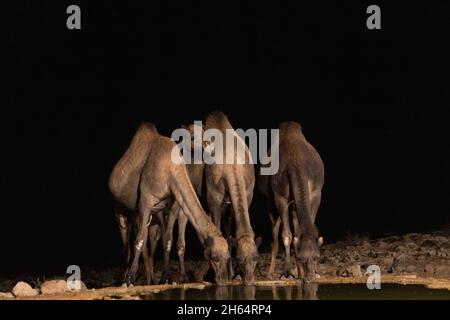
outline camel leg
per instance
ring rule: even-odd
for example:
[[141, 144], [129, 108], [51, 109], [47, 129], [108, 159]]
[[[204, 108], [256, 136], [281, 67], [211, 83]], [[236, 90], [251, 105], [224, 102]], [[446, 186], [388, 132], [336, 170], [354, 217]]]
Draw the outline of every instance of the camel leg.
[[279, 213], [281, 218], [282, 228], [282, 236], [283, 242], [285, 249], [285, 261], [284, 272], [286, 277], [292, 275], [290, 271], [291, 267], [290, 252], [290, 248], [292, 240], [292, 234], [290, 229], [289, 218], [289, 208], [287, 199], [279, 196], [275, 196], [275, 204], [276, 208]]
[[[233, 238], [232, 229], [232, 225], [234, 214], [234, 210], [231, 206], [230, 212], [231, 211], [229, 215], [226, 218], [224, 229], [224, 234], [223, 234], [225, 238], [228, 242], [228, 246], [230, 257], [232, 256], [233, 248], [236, 244], [235, 238]], [[234, 271], [232, 259], [229, 259], [228, 264], [228, 274], [229, 274], [231, 279], [232, 279], [237, 276]]]
[[185, 250], [185, 233], [188, 220], [187, 216], [180, 209], [178, 217], [178, 231], [177, 252], [179, 260], [179, 264], [180, 278], [179, 282], [188, 282], [189, 280], [186, 274], [184, 258]]
[[302, 279], [302, 269], [300, 263], [298, 259], [299, 249], [300, 229], [300, 227], [296, 210], [291, 210], [291, 215], [293, 223], [294, 231], [293, 245], [295, 260], [296, 265], [297, 269], [297, 275], [298, 279]]
[[116, 217], [119, 228], [120, 233], [123, 246], [123, 255], [125, 262], [126, 265], [128, 265], [130, 261], [130, 257], [131, 255], [129, 243], [130, 237], [130, 226], [128, 218], [124, 215], [119, 213], [115, 215], [117, 216]]
[[315, 223], [315, 221], [317, 214], [321, 201], [321, 191], [316, 191], [318, 192], [313, 192], [310, 198], [311, 208], [311, 213], [312, 217], [311, 218], [313, 223]]
[[269, 269], [268, 276], [269, 279], [273, 279], [273, 275], [275, 268], [276, 262], [276, 258], [278, 253], [279, 247], [279, 231], [281, 223], [281, 219], [282, 218], [278, 217], [275, 222], [276, 223], [272, 224], [273, 238], [272, 248], [271, 257], [271, 261]]
[[139, 260], [141, 256], [143, 249], [146, 249], [147, 240], [148, 234], [148, 230], [151, 222], [152, 216], [152, 209], [158, 202], [158, 200], [150, 195], [141, 197], [139, 205], [138, 230], [133, 250], [134, 254], [131, 266], [127, 272], [126, 281], [126, 285], [131, 285], [135, 280], [139, 265]]
[[[224, 193], [225, 191], [223, 187], [223, 190], [213, 190], [209, 189], [207, 192], [207, 201], [209, 210], [212, 217], [213, 222], [217, 227], [222, 234], [221, 223], [221, 219], [224, 212], [226, 208], [223, 201], [225, 196]], [[228, 267], [229, 280], [233, 278], [233, 274], [229, 270], [231, 262], [231, 257]]]
[[163, 238], [164, 256], [164, 272], [162, 277], [160, 280], [160, 284], [163, 284], [171, 282], [171, 278], [170, 257], [173, 239], [173, 228], [178, 215], [177, 211], [180, 209], [177, 203], [174, 203], [171, 208], [168, 214], [167, 220], [166, 233]]
[[120, 209], [115, 208], [115, 214], [117, 223], [119, 228], [122, 244], [122, 254], [123, 260], [122, 260], [124, 272], [118, 280], [119, 283], [123, 281], [127, 275], [130, 263], [131, 255], [130, 241], [131, 231], [132, 224], [129, 218], [119, 210]]
[[149, 232], [150, 250], [150, 254], [148, 258], [149, 264], [149, 269], [147, 272], [147, 283], [150, 284], [156, 284], [156, 280], [154, 274], [154, 257], [157, 246], [158, 241], [160, 238], [160, 225], [156, 224], [149, 227]]

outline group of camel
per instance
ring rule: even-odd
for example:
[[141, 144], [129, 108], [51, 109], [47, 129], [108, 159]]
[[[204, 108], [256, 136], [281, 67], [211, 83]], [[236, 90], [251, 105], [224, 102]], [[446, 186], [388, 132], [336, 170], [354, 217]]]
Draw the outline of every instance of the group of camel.
[[[143, 259], [148, 284], [156, 283], [153, 260], [158, 241], [162, 238], [164, 249], [164, 271], [160, 282], [164, 283], [171, 278], [169, 263], [174, 223], [178, 221], [177, 253], [179, 258], [180, 281], [188, 281], [184, 265], [185, 243], [185, 231], [188, 220], [192, 225], [204, 249], [204, 257], [212, 269], [217, 284], [222, 285], [239, 275], [245, 285], [252, 285], [255, 280], [255, 270], [258, 259], [259, 238], [255, 239], [255, 235], [251, 225], [249, 210], [255, 185], [255, 168], [250, 161], [221, 164], [184, 163], [180, 153], [180, 161], [173, 161], [172, 149], [177, 145], [170, 138], [160, 135], [153, 124], [145, 122], [139, 127], [124, 155], [115, 166], [110, 176], [109, 187], [114, 199], [114, 209], [121, 235], [126, 263], [124, 282], [129, 286], [135, 281], [141, 255]], [[267, 199], [268, 216], [273, 226], [272, 258], [268, 278], [272, 278], [279, 245], [279, 230], [282, 225], [282, 237], [285, 250], [285, 273], [292, 274], [290, 266], [290, 253], [292, 244], [299, 278], [308, 283], [315, 278], [322, 240], [315, 225], [315, 219], [321, 199], [321, 191], [324, 180], [324, 170], [322, 161], [318, 153], [305, 139], [300, 124], [295, 122], [284, 122], [279, 125], [279, 144], [269, 152], [279, 152], [279, 171], [272, 175], [258, 175], [258, 187]], [[213, 112], [207, 116], [203, 130], [214, 128], [223, 132], [233, 128], [226, 115], [221, 112]], [[224, 153], [228, 150], [225, 144], [211, 152]], [[199, 145], [192, 140], [192, 147], [205, 149], [205, 145]], [[249, 149], [245, 147], [245, 159], [250, 158]], [[193, 131], [195, 127], [191, 125], [186, 129]], [[293, 237], [290, 226], [291, 222], [294, 228]], [[233, 268], [232, 255], [236, 263]], [[199, 199], [206, 203], [203, 207]]]

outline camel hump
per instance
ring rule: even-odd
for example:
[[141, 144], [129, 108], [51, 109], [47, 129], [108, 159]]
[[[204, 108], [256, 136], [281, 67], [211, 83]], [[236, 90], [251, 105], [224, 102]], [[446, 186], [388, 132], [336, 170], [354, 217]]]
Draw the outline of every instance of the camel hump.
[[228, 117], [221, 111], [217, 110], [210, 112], [207, 117], [207, 119], [216, 119], [226, 121], [228, 121]]
[[155, 124], [151, 122], [146, 122], [148, 121], [141, 123], [137, 130], [136, 134], [137, 134], [142, 131], [147, 131], [155, 133], [157, 133], [157, 130]]
[[206, 119], [206, 123], [205, 124], [207, 128], [215, 128], [221, 130], [227, 129], [229, 128], [233, 128], [228, 118], [223, 112], [219, 111], [214, 111], [210, 113], [209, 113]]
[[279, 127], [280, 133], [296, 132], [300, 131], [300, 132], [302, 131], [302, 127], [300, 123], [295, 121], [287, 121], [279, 124]]

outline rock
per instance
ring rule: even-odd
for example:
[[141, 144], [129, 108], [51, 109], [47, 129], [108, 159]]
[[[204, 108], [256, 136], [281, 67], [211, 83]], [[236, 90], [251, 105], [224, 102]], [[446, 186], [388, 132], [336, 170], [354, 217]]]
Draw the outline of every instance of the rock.
[[336, 275], [336, 268], [330, 265], [322, 264], [320, 264], [318, 268], [319, 274], [324, 275]]
[[420, 255], [418, 255], [416, 259], [418, 260], [416, 261], [425, 261], [426, 260], [426, 256], [422, 254]]
[[371, 245], [369, 241], [366, 240], [362, 242], [362, 247], [367, 248], [371, 248]]
[[411, 273], [415, 272], [416, 271], [416, 267], [413, 265], [408, 265], [406, 268], [406, 272]]
[[405, 246], [401, 245], [400, 245], [396, 247], [395, 251], [400, 252], [406, 252], [407, 250], [407, 248]]
[[421, 246], [424, 247], [429, 247], [434, 248], [438, 246], [437, 242], [432, 240], [426, 240], [422, 242]]
[[424, 272], [425, 272], [427, 276], [433, 276], [435, 271], [435, 266], [431, 264], [427, 264], [426, 266], [425, 264]]
[[6, 292], [0, 292], [0, 300], [9, 299], [14, 299], [14, 295], [12, 293]]
[[38, 290], [32, 288], [28, 283], [24, 282], [18, 282], [14, 287], [12, 291], [12, 294], [16, 297], [31, 297], [36, 296], [39, 294]]
[[387, 269], [391, 268], [394, 262], [394, 258], [390, 257], [386, 257], [381, 260], [381, 266]]
[[70, 292], [80, 292], [87, 291], [88, 289], [84, 282], [83, 281], [79, 281], [80, 283], [80, 288], [79, 290], [75, 289], [70, 289]]
[[401, 273], [406, 271], [408, 256], [404, 254], [398, 255], [400, 256], [395, 257], [393, 262], [392, 269], [394, 273]]
[[348, 274], [354, 277], [362, 277], [363, 275], [361, 270], [361, 266], [358, 264], [354, 264], [356, 265], [349, 266], [347, 269]]
[[437, 278], [450, 278], [450, 265], [438, 265], [435, 267], [434, 276]]
[[336, 276], [341, 277], [349, 277], [348, 272], [346, 268], [342, 266], [341, 266], [337, 269], [336, 274]]
[[67, 286], [67, 282], [64, 280], [50, 280], [52, 281], [47, 281], [43, 284], [41, 286], [41, 293], [46, 295], [61, 294], [65, 293], [65, 292], [69, 291], [68, 287]]

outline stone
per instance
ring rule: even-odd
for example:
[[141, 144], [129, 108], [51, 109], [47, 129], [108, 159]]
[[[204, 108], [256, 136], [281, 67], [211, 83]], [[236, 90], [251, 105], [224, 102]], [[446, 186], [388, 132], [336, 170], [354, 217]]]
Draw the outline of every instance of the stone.
[[408, 265], [406, 268], [406, 272], [411, 273], [415, 272], [416, 271], [416, 267], [413, 265]]
[[68, 291], [67, 282], [64, 280], [50, 280], [52, 281], [47, 281], [41, 285], [41, 293], [47, 295], [62, 294]]
[[326, 275], [335, 275], [336, 273], [336, 268], [330, 265], [322, 264], [320, 264], [318, 268], [319, 274]]
[[38, 290], [32, 288], [28, 283], [24, 282], [18, 282], [14, 287], [12, 291], [12, 294], [16, 297], [31, 297], [36, 296], [39, 294]]
[[438, 246], [437, 242], [433, 240], [426, 240], [422, 242], [421, 246], [424, 247], [430, 247], [434, 248]]
[[71, 289], [70, 292], [80, 292], [87, 291], [88, 289], [84, 282], [82, 281], [80, 281], [80, 288], [79, 290], [75, 289]]
[[12, 293], [8, 292], [0, 292], [0, 300], [9, 299], [14, 299], [14, 295]]
[[348, 272], [346, 268], [342, 266], [341, 266], [337, 269], [336, 274], [336, 276], [341, 277], [349, 277]]
[[348, 274], [354, 277], [362, 277], [363, 275], [361, 270], [361, 266], [358, 264], [354, 264], [356, 265], [349, 266], [347, 269]]
[[406, 271], [408, 256], [404, 254], [400, 254], [399, 256], [395, 257], [393, 262], [392, 269], [394, 273], [401, 273]]
[[392, 257], [386, 257], [381, 260], [381, 264], [383, 268], [384, 267], [388, 269], [389, 268], [391, 268], [394, 262], [394, 258]]
[[424, 272], [425, 272], [427, 276], [433, 276], [435, 271], [435, 266], [431, 264], [427, 264], [426, 266], [425, 264]]
[[450, 278], [450, 265], [437, 265], [435, 268], [434, 276], [437, 278]]

